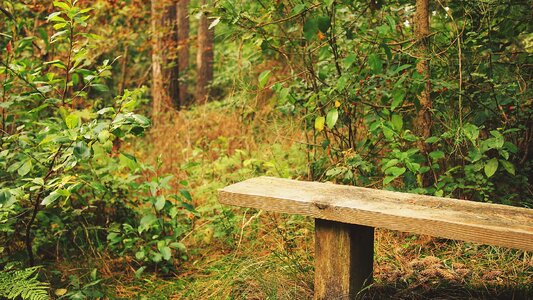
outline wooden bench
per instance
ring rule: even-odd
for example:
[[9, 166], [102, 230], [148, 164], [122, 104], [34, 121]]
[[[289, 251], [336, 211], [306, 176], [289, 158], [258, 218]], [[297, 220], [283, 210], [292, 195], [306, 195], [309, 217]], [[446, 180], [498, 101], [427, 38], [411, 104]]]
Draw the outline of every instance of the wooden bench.
[[372, 281], [374, 246], [374, 228], [376, 227], [451, 239], [461, 240], [533, 251], [533, 210], [502, 205], [387, 191], [324, 183], [307, 182], [267, 177], [259, 177], [228, 186], [219, 191], [219, 201], [224, 204], [253, 208], [269, 211], [315, 217], [315, 299], [347, 299], [353, 297]]

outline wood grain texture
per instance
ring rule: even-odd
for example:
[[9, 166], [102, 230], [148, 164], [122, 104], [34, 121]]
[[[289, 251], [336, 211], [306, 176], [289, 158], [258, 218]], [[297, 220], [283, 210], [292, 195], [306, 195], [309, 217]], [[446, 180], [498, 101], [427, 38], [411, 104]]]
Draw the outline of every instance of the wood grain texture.
[[314, 300], [337, 299], [355, 299], [356, 295], [362, 290], [364, 286], [369, 285], [372, 281], [373, 264], [374, 228], [370, 227], [319, 219], [315, 219], [315, 273], [314, 296]]
[[388, 229], [480, 243], [533, 251], [533, 210], [509, 206], [395, 192], [323, 183], [299, 181], [267, 177], [259, 177], [231, 185], [219, 191], [219, 200], [223, 204], [254, 208], [277, 212], [303, 215], [321, 219]]

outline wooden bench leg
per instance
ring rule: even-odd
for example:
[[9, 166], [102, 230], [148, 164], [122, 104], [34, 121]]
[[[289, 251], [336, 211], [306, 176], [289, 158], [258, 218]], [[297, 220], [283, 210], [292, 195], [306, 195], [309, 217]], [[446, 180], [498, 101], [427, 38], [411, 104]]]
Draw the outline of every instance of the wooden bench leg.
[[374, 238], [374, 228], [365, 226], [349, 224], [319, 219], [315, 219], [315, 279], [314, 300], [331, 299], [354, 299], [361, 289], [368, 285], [372, 282]]

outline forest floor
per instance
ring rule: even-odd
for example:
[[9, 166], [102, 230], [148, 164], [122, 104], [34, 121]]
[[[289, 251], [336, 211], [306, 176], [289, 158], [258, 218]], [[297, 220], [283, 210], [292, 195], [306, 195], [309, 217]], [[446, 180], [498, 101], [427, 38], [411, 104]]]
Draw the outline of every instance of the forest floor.
[[[215, 102], [170, 116], [167, 124], [154, 129], [141, 144], [131, 145], [138, 156], [154, 161], [160, 156], [164, 163], [162, 172], [172, 174], [189, 182], [195, 205], [202, 216], [195, 221], [194, 229], [182, 239], [188, 248], [188, 259], [177, 266], [177, 274], [158, 276], [147, 273], [136, 279], [135, 270], [130, 260], [109, 258], [98, 261], [97, 265], [107, 291], [120, 299], [313, 299], [313, 256], [314, 248], [312, 219], [299, 216], [291, 216], [246, 209], [221, 207], [217, 201], [217, 189], [251, 177], [265, 175], [306, 179], [307, 161], [304, 136], [299, 123], [291, 117], [282, 116], [265, 104], [258, 112], [254, 107], [239, 106], [232, 102]], [[376, 237], [375, 281], [365, 298], [372, 299], [533, 299], [533, 254], [527, 252], [377, 229]]]

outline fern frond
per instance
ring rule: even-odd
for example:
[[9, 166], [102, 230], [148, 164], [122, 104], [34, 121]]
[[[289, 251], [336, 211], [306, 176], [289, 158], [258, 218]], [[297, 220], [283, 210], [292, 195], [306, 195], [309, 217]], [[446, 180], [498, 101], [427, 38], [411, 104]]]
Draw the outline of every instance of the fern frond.
[[23, 300], [45, 300], [50, 299], [48, 292], [48, 284], [41, 282], [37, 279], [37, 271], [39, 267], [26, 268], [26, 269], [10, 271], [0, 271], [0, 298], [4, 297], [8, 299], [14, 299], [20, 296]]

